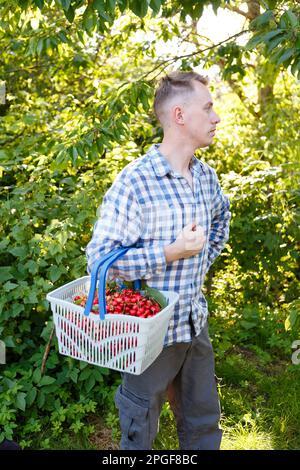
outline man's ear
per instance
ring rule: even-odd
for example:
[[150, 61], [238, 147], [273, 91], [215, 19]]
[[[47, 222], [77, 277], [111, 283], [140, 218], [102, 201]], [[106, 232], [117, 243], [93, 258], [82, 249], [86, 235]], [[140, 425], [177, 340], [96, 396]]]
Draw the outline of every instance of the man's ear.
[[182, 108], [179, 106], [175, 106], [173, 110], [174, 114], [175, 122], [178, 124], [184, 124], [184, 118]]

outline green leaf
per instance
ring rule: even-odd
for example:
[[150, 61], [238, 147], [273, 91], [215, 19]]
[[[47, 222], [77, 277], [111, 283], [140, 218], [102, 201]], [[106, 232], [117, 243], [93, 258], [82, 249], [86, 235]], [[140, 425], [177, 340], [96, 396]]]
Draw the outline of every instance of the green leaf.
[[12, 255], [16, 257], [25, 258], [28, 252], [28, 248], [23, 246], [19, 246], [8, 250]]
[[243, 326], [245, 329], [249, 330], [247, 329], [251, 329], [255, 327], [256, 325], [256, 323], [247, 321], [246, 320], [242, 320], [240, 323], [242, 327]]
[[34, 0], [35, 5], [40, 9], [42, 9], [44, 5], [44, 0]]
[[275, 37], [284, 33], [284, 30], [280, 29], [276, 29], [268, 32], [262, 35], [262, 39], [265, 43], [266, 42]]
[[5, 385], [8, 390], [9, 388], [9, 390], [14, 388], [17, 384], [17, 382], [15, 381], [10, 380], [9, 378], [5, 377], [3, 380], [3, 384]]
[[130, 0], [129, 6], [134, 13], [141, 18], [143, 18], [147, 13], [149, 5], [149, 1], [151, 0]]
[[291, 71], [294, 76], [299, 69], [300, 71], [300, 61], [298, 56], [297, 59], [296, 59], [291, 67]]
[[9, 240], [5, 239], [2, 239], [0, 242], [0, 250], [5, 250], [9, 244]]
[[68, 40], [66, 36], [65, 31], [61, 30], [57, 35], [57, 37], [62, 41], [60, 42], [67, 43], [68, 41]]
[[63, 267], [57, 266], [51, 266], [48, 272], [49, 272], [49, 277], [52, 282], [56, 282], [61, 276], [63, 273], [64, 275], [65, 270]]
[[299, 19], [297, 17], [291, 10], [287, 10], [282, 16], [282, 19], [283, 17], [287, 24], [293, 28], [297, 27], [299, 23]]
[[85, 11], [83, 15], [83, 27], [87, 33], [91, 33], [94, 29], [97, 23], [97, 18], [94, 12], [91, 8], [88, 7]]
[[9, 158], [8, 153], [4, 150], [0, 150], [0, 160], [6, 161], [10, 159]]
[[141, 102], [145, 111], [146, 111], [150, 108], [149, 107], [148, 97], [144, 90], [142, 89], [139, 95], [139, 99]]
[[88, 363], [84, 361], [80, 361], [79, 363], [79, 367], [81, 371], [82, 370], [87, 368], [89, 364]]
[[109, 10], [113, 13], [114, 13], [116, 6], [116, 0], [107, 0], [106, 5], [108, 9]]
[[287, 11], [286, 11], [281, 15], [279, 23], [280, 28], [288, 30], [291, 28], [291, 20], [289, 16], [287, 15]]
[[12, 336], [8, 336], [4, 338], [4, 342], [7, 348], [8, 347], [15, 347], [16, 345]]
[[122, 14], [124, 12], [127, 7], [127, 4], [128, 0], [119, 0], [118, 2], [118, 6]]
[[69, 22], [72, 23], [74, 19], [75, 15], [75, 11], [71, 5], [68, 10], [64, 10], [65, 15]]
[[278, 65], [285, 62], [289, 61], [290, 58], [292, 61], [292, 57], [295, 51], [295, 49], [293, 48], [288, 48], [288, 49], [284, 51], [275, 58], [277, 59], [274, 59], [274, 62]]
[[20, 410], [25, 411], [26, 405], [26, 400], [25, 402], [26, 394], [22, 392], [19, 392], [17, 395], [16, 400], [16, 404], [17, 408], [22, 409]]
[[26, 402], [27, 406], [31, 406], [33, 403], [37, 395], [37, 389], [34, 387], [27, 393], [26, 398]]
[[72, 369], [70, 372], [69, 377], [70, 375], [71, 380], [75, 383], [77, 383], [78, 379], [78, 375], [79, 371], [78, 369]]
[[299, 316], [299, 313], [297, 309], [292, 309], [289, 315], [285, 321], [285, 330], [287, 331], [292, 330], [296, 323]]
[[36, 274], [38, 272], [39, 268], [39, 267], [38, 263], [33, 260], [29, 260], [25, 265], [25, 266], [31, 274]]
[[80, 373], [79, 380], [79, 381], [83, 381], [89, 378], [93, 373], [91, 369], [90, 368], [86, 368]]
[[53, 377], [47, 376], [46, 375], [42, 377], [38, 385], [40, 386], [44, 386], [52, 384], [57, 380]]
[[218, 9], [221, 5], [221, 0], [214, 0], [213, 4], [212, 5], [213, 10], [215, 14], [216, 16], [218, 12]]
[[196, 2], [193, 6], [190, 12], [191, 17], [196, 20], [200, 18], [202, 16], [204, 8], [204, 4], [199, 2], [198, 3]]
[[160, 305], [162, 309], [166, 307], [167, 307], [168, 303], [167, 299], [164, 296], [160, 291], [147, 285], [145, 280], [142, 280], [141, 283], [141, 290], [145, 291], [146, 294], [150, 297], [154, 299]]
[[37, 404], [38, 408], [42, 409], [45, 403], [45, 399], [46, 397], [44, 393], [45, 392], [39, 391], [37, 400]]
[[71, 4], [71, 0], [60, 0], [60, 2], [64, 10], [68, 10]]
[[95, 378], [96, 381], [99, 382], [103, 382], [103, 375], [99, 369], [98, 368], [94, 368], [93, 370], [93, 374]]
[[270, 21], [273, 17], [273, 11], [271, 10], [267, 10], [261, 15], [256, 18], [250, 22], [249, 28], [252, 29], [259, 29], [269, 23]]
[[162, 4], [161, 0], [151, 0], [149, 5], [152, 10], [153, 10], [153, 14], [156, 15], [159, 13], [161, 6], [161, 2]]
[[278, 0], [266, 0], [266, 2], [270, 9], [273, 10], [275, 7]]
[[99, 373], [100, 371], [102, 375], [107, 376], [110, 374], [110, 370], [107, 368], [98, 367]]
[[91, 376], [86, 380], [85, 385], [86, 392], [89, 393], [95, 385], [96, 381], [94, 376], [93, 375], [89, 375]]
[[251, 38], [250, 39], [244, 47], [245, 50], [253, 50], [257, 45], [263, 41], [263, 35], [260, 33], [258, 33]]
[[40, 38], [37, 43], [36, 49], [36, 53], [40, 56], [44, 48], [45, 44], [44, 39], [42, 38]]
[[285, 38], [283, 35], [278, 36], [280, 37], [275, 37], [273, 40], [268, 43], [267, 44], [267, 52], [269, 53], [279, 45]]
[[36, 304], [38, 303], [37, 292], [32, 290], [24, 297], [24, 303], [26, 304], [30, 303], [31, 304]]
[[32, 378], [34, 383], [35, 382], [37, 385], [40, 382], [41, 378], [41, 371], [38, 367], [34, 372]]
[[7, 281], [9, 282], [6, 282], [3, 286], [4, 291], [8, 292], [12, 290], [17, 288], [18, 284], [10, 282], [12, 281]]
[[232, 75], [236, 73], [240, 74], [240, 76], [244, 76], [245, 74], [245, 70], [240, 66], [236, 64], [233, 65], [228, 67], [224, 70], [223, 75], [225, 79], [227, 79], [232, 76]]
[[0, 268], [0, 282], [4, 282], [13, 278], [14, 277], [11, 272], [11, 267], [9, 266], [3, 266], [1, 267]]
[[105, 0], [94, 0], [92, 6], [100, 13], [105, 13], [106, 9]]
[[17, 317], [19, 314], [25, 310], [24, 304], [22, 303], [14, 303], [12, 306], [11, 312], [11, 316], [13, 317]]

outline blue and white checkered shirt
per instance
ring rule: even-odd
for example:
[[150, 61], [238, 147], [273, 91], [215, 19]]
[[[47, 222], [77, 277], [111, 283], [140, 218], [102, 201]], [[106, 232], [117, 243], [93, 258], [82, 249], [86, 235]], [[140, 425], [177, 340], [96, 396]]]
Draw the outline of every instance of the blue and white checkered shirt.
[[[215, 170], [193, 156], [189, 167], [193, 177], [193, 191], [185, 178], [173, 169], [159, 150], [159, 144], [154, 144], [147, 153], [129, 164], [120, 172], [112, 185], [103, 198], [100, 217], [95, 225], [92, 238], [87, 246], [88, 272], [90, 272], [95, 262], [109, 252], [118, 247], [136, 244], [137, 248], [132, 248], [111, 266], [108, 273], [108, 280], [116, 278], [127, 280], [146, 279], [149, 286], [162, 290], [177, 291], [180, 296], [165, 338], [164, 347], [174, 343], [191, 341], [191, 326], [189, 322], [190, 314], [197, 336], [205, 324], [208, 314], [207, 303], [202, 291], [205, 275], [213, 262], [222, 250], [229, 236], [229, 224], [230, 220], [229, 201], [222, 191]], [[193, 221], [203, 227], [206, 243], [198, 255], [168, 263], [164, 253], [164, 247], [174, 242], [183, 227]]]

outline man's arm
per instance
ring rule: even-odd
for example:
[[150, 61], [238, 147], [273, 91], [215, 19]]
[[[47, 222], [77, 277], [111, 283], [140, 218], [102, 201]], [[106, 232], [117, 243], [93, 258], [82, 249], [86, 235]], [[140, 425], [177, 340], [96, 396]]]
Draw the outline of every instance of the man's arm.
[[[140, 238], [142, 231], [143, 219], [141, 209], [139, 204], [132, 184], [120, 173], [115, 181], [103, 198], [100, 217], [94, 227], [92, 238], [87, 246], [86, 251], [88, 266], [88, 273], [90, 273], [95, 262], [114, 249], [120, 247], [126, 247], [135, 244]], [[156, 245], [156, 246], [137, 248], [132, 248], [116, 261], [111, 266], [108, 273], [108, 279], [118, 277], [124, 280], [149, 279], [155, 274], [161, 273], [166, 270], [166, 259], [163, 245]]]
[[230, 206], [230, 202], [227, 196], [223, 193], [215, 171], [211, 168], [213, 175], [212, 175], [214, 182], [214, 193], [212, 203], [212, 212], [211, 227], [208, 244], [208, 254], [207, 271], [223, 249], [229, 237], [229, 226], [231, 217]]

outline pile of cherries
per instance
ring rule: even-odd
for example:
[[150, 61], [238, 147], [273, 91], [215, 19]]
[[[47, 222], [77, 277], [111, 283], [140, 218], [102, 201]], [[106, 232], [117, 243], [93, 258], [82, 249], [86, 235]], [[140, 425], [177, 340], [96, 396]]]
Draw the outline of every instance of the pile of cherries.
[[[160, 305], [153, 299], [148, 296], [144, 295], [137, 291], [132, 289], [116, 290], [109, 287], [106, 290], [106, 314], [121, 314], [133, 316], [141, 318], [148, 318], [152, 317], [162, 310]], [[73, 297], [73, 302], [78, 305], [85, 307], [87, 296], [86, 294], [78, 294]], [[98, 293], [96, 292], [93, 303], [91, 312], [95, 314], [99, 314], [99, 302]]]

